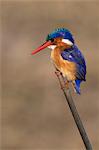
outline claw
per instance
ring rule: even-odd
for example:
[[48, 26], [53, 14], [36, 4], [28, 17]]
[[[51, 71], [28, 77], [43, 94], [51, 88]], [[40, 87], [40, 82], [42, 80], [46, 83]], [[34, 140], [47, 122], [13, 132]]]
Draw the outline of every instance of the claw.
[[65, 87], [62, 83], [61, 81], [62, 73], [58, 70], [56, 70], [55, 73], [57, 76], [58, 77], [61, 88], [63, 90]]

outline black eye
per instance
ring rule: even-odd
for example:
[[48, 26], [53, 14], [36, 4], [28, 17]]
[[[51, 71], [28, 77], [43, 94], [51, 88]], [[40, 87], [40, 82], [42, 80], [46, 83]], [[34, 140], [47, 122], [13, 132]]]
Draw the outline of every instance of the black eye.
[[54, 42], [54, 39], [52, 37], [51, 42]]

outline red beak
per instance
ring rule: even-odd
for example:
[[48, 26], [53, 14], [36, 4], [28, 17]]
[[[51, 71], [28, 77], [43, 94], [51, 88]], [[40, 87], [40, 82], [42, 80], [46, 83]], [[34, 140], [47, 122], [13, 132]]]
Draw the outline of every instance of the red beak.
[[32, 52], [32, 56], [33, 55], [47, 47], [51, 45], [52, 44], [51, 41], [48, 41], [46, 42], [42, 45]]

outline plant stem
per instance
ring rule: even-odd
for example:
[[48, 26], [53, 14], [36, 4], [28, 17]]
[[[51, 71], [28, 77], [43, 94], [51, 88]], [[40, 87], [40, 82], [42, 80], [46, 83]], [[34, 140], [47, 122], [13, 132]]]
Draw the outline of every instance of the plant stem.
[[79, 115], [73, 100], [70, 90], [65, 88], [62, 88], [62, 82], [59, 75], [57, 75], [60, 85], [65, 97], [68, 104], [73, 117], [77, 127], [81, 136], [83, 142], [85, 146], [86, 150], [92, 150], [92, 147], [87, 134], [85, 130], [82, 122]]

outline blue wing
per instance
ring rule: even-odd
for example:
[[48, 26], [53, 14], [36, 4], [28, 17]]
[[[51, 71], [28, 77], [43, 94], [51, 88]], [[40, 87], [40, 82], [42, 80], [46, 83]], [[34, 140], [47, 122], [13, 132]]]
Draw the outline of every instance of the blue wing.
[[67, 49], [62, 52], [61, 55], [63, 59], [76, 63], [77, 70], [76, 73], [76, 79], [81, 81], [84, 80], [85, 82], [86, 78], [86, 65], [84, 57], [81, 52], [77, 47], [78, 46], [74, 45], [69, 49]]

